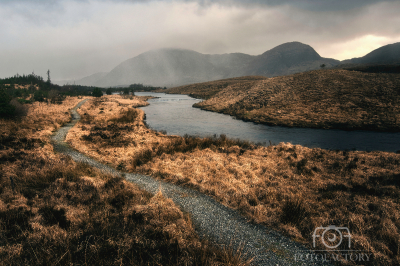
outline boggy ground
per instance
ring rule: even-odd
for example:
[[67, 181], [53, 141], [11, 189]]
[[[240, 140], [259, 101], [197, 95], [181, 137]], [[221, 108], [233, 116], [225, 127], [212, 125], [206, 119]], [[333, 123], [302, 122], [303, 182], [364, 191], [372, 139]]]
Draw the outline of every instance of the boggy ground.
[[[68, 157], [54, 153], [49, 136], [57, 129], [70, 120], [69, 109], [73, 108], [81, 99], [68, 97], [61, 105], [41, 103], [34, 103], [29, 109], [27, 116], [17, 121], [0, 119], [0, 265], [196, 265], [246, 265], [239, 252], [234, 255], [228, 248], [218, 248], [204, 240], [200, 240], [193, 228], [190, 218], [179, 209], [171, 200], [166, 198], [160, 193], [153, 196], [121, 178], [106, 175], [82, 163], [76, 163]], [[126, 101], [133, 105], [147, 104], [141, 99], [136, 98], [132, 100], [119, 99], [123, 105]]]
[[[86, 103], [79, 111], [84, 118], [67, 136], [68, 142], [76, 149], [114, 167], [128, 171], [145, 173], [170, 182], [190, 187], [212, 196], [225, 205], [238, 210], [245, 216], [254, 222], [269, 226], [312, 248], [312, 234], [317, 227], [332, 225], [349, 228], [352, 235], [351, 246], [352, 250], [361, 250], [372, 255], [370, 262], [356, 262], [361, 265], [399, 265], [400, 258], [400, 154], [384, 152], [333, 151], [316, 148], [312, 149], [300, 146], [283, 143], [267, 147], [256, 146], [244, 141], [230, 140], [224, 136], [205, 138], [170, 136], [148, 129], [143, 121], [144, 113], [141, 109], [134, 109], [131, 103], [105, 97]], [[324, 245], [317, 241], [317, 249], [327, 249]]]
[[202, 83], [168, 89], [164, 92], [186, 94], [206, 100], [193, 105], [202, 109], [219, 112], [231, 115], [243, 120], [270, 125], [276, 125], [293, 127], [332, 128], [350, 130], [358, 129], [384, 131], [400, 131], [400, 74], [366, 73], [337, 69], [335, 70], [315, 70], [286, 76], [270, 78], [252, 77], [245, 77]]

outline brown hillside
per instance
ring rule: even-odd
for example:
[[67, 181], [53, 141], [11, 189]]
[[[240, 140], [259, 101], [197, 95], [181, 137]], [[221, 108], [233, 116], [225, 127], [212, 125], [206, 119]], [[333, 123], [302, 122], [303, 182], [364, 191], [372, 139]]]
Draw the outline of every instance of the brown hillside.
[[203, 99], [208, 99], [212, 97], [216, 94], [229, 86], [234, 85], [239, 85], [247, 87], [251, 87], [259, 81], [267, 79], [266, 77], [260, 76], [246, 76], [244, 77], [232, 78], [220, 80], [194, 84], [176, 87], [161, 91], [164, 92], [174, 94], [187, 94], [191, 96], [191, 97]]
[[[354, 71], [338, 70], [316, 70], [287, 76], [264, 79], [260, 78], [250, 79], [230, 79], [229, 82], [217, 81], [170, 89], [170, 93], [181, 93], [196, 96], [206, 95], [205, 100], [193, 106], [207, 110], [230, 114], [244, 120], [271, 125], [322, 128], [334, 128], [350, 130], [359, 129], [389, 131], [400, 131], [400, 75], [396, 74], [376, 73], [363, 73]], [[225, 88], [217, 87], [222, 84], [226, 84]]]

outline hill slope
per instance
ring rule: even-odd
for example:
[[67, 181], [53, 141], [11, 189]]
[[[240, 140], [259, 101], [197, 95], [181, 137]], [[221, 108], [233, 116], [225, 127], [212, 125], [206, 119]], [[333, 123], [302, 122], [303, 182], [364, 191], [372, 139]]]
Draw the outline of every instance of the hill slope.
[[161, 91], [159, 92], [164, 92], [174, 94], [186, 94], [192, 97], [202, 99], [208, 99], [227, 87], [231, 85], [236, 85], [240, 84], [243, 85], [252, 86], [258, 81], [267, 79], [266, 77], [260, 76], [243, 76], [245, 77], [232, 78], [213, 81], [193, 84], [176, 87]]
[[206, 100], [194, 106], [207, 110], [229, 114], [244, 120], [273, 125], [322, 128], [357, 129], [393, 131], [400, 131], [400, 75], [392, 74], [363, 73], [359, 72], [342, 70], [316, 70], [287, 76], [277, 77], [248, 82], [232, 82], [221, 88], [221, 81], [210, 83], [203, 83], [195, 85], [171, 89], [166, 92], [182, 93], [198, 95], [207, 88], [213, 88], [213, 95]]
[[344, 61], [344, 63], [365, 64], [389, 64], [400, 63], [400, 42], [383, 46], [373, 51], [362, 57]]
[[290, 42], [278, 46], [258, 56], [248, 64], [243, 67], [242, 72], [248, 75], [260, 75], [269, 77], [292, 74], [305, 71], [319, 69], [320, 65], [324, 64], [328, 67], [339, 64], [338, 60], [323, 58], [310, 46], [297, 42]]

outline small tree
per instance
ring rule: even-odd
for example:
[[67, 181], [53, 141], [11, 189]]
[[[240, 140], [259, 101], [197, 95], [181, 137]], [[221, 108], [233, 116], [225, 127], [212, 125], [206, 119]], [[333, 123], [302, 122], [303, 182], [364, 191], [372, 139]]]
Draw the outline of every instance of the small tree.
[[325, 64], [321, 64], [320, 67], [322, 69], [323, 69], [327, 66]]
[[94, 97], [102, 97], [103, 95], [103, 91], [102, 93], [101, 89], [96, 87], [93, 91], [92, 94]]
[[107, 96], [108, 95], [111, 95], [112, 93], [111, 88], [108, 88], [106, 91]]
[[50, 70], [48, 70], [47, 73], [47, 78], [48, 76], [47, 81], [47, 82], [49, 86], [51, 82], [50, 75]]

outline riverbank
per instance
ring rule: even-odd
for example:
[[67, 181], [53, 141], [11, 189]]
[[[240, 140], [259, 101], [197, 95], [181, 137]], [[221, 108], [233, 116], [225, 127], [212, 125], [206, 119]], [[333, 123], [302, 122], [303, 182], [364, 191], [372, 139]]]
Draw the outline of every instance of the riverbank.
[[353, 130], [366, 130], [400, 132], [400, 95], [398, 91], [400, 84], [400, 75], [396, 74], [374, 73], [364, 73], [363, 72], [340, 70], [319, 70], [300, 73], [292, 75], [272, 78], [246, 77], [195, 84], [168, 89], [163, 92], [185, 94], [205, 100], [193, 106], [202, 109], [231, 115], [243, 120], [274, 126]]
[[[214, 265], [222, 264], [243, 265], [244, 261], [240, 254], [233, 254], [229, 248], [223, 249], [205, 241], [200, 240], [188, 215], [182, 212], [171, 200], [166, 198], [160, 193], [153, 196], [122, 178], [105, 174], [84, 163], [76, 163], [67, 156], [54, 152], [50, 137], [53, 133], [71, 120], [70, 110], [84, 98], [68, 97], [61, 104], [33, 103], [29, 108], [28, 114], [20, 120], [8, 120], [0, 119], [0, 260], [3, 265], [73, 265], [112, 265], [116, 264], [131, 265]], [[116, 104], [145, 105], [144, 98], [136, 98], [128, 99], [120, 98]]]
[[[352, 249], [366, 251], [373, 254], [373, 262], [362, 264], [371, 265], [395, 265], [400, 262], [399, 251], [400, 232], [399, 215], [400, 205], [399, 199], [400, 154], [384, 152], [336, 151], [306, 148], [301, 146], [282, 143], [276, 146], [262, 147], [243, 141], [234, 141], [222, 136], [214, 138], [200, 138], [169, 136], [148, 129], [144, 123], [144, 112], [139, 109], [134, 109], [128, 100], [123, 105], [119, 100], [111, 101], [105, 97], [87, 103], [79, 110], [83, 120], [69, 132], [67, 140], [72, 147], [102, 162], [124, 171], [144, 173], [177, 184], [189, 187], [211, 196], [228, 207], [239, 210], [243, 215], [256, 223], [263, 224], [280, 231], [299, 242], [312, 247], [312, 234], [317, 227], [331, 225], [349, 227], [352, 235]], [[317, 249], [327, 249], [323, 244], [317, 243]]]

